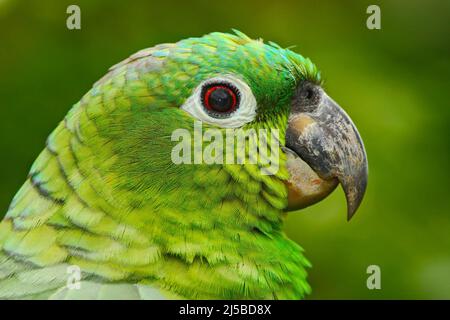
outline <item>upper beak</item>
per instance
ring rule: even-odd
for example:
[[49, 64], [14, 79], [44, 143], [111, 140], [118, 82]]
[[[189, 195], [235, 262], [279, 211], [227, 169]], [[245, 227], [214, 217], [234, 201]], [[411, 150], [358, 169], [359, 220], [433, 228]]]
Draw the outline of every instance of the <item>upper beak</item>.
[[357, 130], [351, 119], [339, 105], [335, 102], [319, 87], [315, 87], [317, 99], [309, 105], [302, 103], [300, 99], [294, 99], [286, 134], [286, 147], [293, 151], [316, 172], [319, 177], [327, 181], [331, 181], [337, 178], [344, 190], [347, 202], [347, 213], [348, 221], [354, 215], [362, 200], [366, 189], [368, 174], [368, 166], [366, 154], [363, 143]]

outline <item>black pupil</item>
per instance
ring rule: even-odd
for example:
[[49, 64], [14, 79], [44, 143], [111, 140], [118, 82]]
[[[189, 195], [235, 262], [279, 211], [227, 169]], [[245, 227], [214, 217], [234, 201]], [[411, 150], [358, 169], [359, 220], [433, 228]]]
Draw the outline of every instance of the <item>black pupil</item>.
[[219, 87], [212, 91], [209, 97], [208, 104], [209, 102], [210, 107], [216, 111], [223, 112], [229, 111], [233, 106], [233, 98], [231, 94], [228, 89], [222, 88]]
[[305, 93], [305, 97], [307, 100], [311, 100], [313, 97], [314, 96], [314, 92], [312, 88], [307, 88]]

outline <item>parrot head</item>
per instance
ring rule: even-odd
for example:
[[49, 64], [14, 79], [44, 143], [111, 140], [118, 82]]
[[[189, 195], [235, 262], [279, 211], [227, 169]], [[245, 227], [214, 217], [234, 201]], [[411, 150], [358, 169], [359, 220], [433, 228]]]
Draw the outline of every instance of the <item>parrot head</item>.
[[[245, 165], [252, 179], [258, 181], [273, 181], [266, 184], [268, 191], [278, 197], [276, 206], [284, 211], [291, 211], [306, 207], [323, 199], [340, 183], [346, 195], [348, 220], [354, 215], [363, 197], [367, 181], [367, 161], [363, 143], [355, 126], [347, 114], [324, 91], [319, 71], [310, 60], [288, 49], [284, 49], [274, 43], [266, 44], [259, 40], [253, 40], [236, 30], [235, 34], [213, 33], [200, 38], [189, 38], [174, 44], [164, 44], [141, 51], [112, 68], [108, 74], [95, 85], [93, 91], [112, 87], [117, 80], [128, 82], [124, 89], [127, 98], [131, 100], [131, 108], [121, 111], [108, 130], [112, 132], [119, 128], [115, 139], [117, 154], [123, 156], [120, 173], [135, 182], [133, 187], [145, 192], [157, 189], [169, 193], [184, 184], [189, 191], [177, 196], [173, 203], [197, 201], [203, 203], [213, 202], [211, 189], [199, 193], [198, 186], [211, 185], [220, 190], [227, 182], [227, 178], [217, 179], [221, 171], [228, 171], [236, 182], [249, 180], [236, 165], [226, 163], [209, 165], [203, 163], [195, 165], [193, 160], [187, 165], [175, 165], [168, 152], [174, 144], [168, 138], [173, 131], [182, 128], [192, 133], [191, 140], [202, 138], [193, 134], [195, 121], [200, 121], [205, 128], [222, 130], [253, 129], [257, 132], [262, 129], [279, 130], [277, 160], [278, 171], [272, 177], [262, 178], [260, 173], [253, 173], [250, 165]], [[217, 199], [225, 199], [230, 191], [223, 190]], [[158, 172], [163, 172], [164, 179], [160, 179]], [[245, 194], [247, 186], [238, 191]], [[276, 185], [277, 181], [282, 181], [284, 186]], [[258, 161], [253, 167], [262, 167]], [[192, 154], [199, 150], [193, 147]]]

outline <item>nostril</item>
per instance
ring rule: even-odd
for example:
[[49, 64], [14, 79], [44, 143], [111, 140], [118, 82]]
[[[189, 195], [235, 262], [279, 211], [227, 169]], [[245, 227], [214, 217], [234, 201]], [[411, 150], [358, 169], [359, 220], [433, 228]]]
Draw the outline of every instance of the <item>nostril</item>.
[[304, 90], [304, 94], [303, 94], [305, 99], [310, 100], [314, 97], [314, 92], [312, 88], [307, 88]]
[[314, 86], [310, 84], [309, 84], [302, 88], [301, 93], [305, 105], [312, 105], [317, 103], [319, 99], [318, 100], [319, 94], [319, 89]]
[[303, 82], [297, 89], [296, 93], [293, 100], [293, 106], [296, 111], [305, 112], [310, 112], [314, 111], [320, 102], [321, 91], [319, 87], [309, 82]]

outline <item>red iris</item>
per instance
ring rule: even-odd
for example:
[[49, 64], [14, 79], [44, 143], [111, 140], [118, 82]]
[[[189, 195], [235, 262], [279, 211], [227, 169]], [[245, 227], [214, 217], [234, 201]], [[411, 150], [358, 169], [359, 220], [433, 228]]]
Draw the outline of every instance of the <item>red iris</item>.
[[231, 88], [225, 85], [214, 85], [209, 87], [204, 90], [203, 97], [203, 102], [205, 106], [208, 110], [217, 112], [222, 113], [231, 112], [235, 110], [237, 106], [238, 99], [235, 91]]

